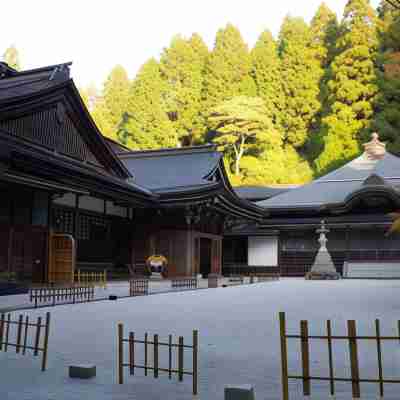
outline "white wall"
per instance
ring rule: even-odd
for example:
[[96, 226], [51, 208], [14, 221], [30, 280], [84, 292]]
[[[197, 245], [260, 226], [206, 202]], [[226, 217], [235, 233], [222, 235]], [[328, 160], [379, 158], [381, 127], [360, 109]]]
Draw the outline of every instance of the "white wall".
[[107, 201], [107, 208], [106, 206], [107, 211], [107, 215], [113, 215], [123, 217], [127, 217], [127, 211], [126, 207], [122, 207], [120, 206], [114, 205], [114, 203], [110, 201]]
[[60, 197], [53, 200], [53, 203], [62, 205], [64, 206], [75, 207], [75, 201], [76, 195], [72, 193], [67, 193]]
[[258, 266], [278, 266], [278, 237], [274, 236], [270, 236], [266, 237], [262, 236], [258, 236], [254, 237], [248, 237], [248, 265], [257, 267]]

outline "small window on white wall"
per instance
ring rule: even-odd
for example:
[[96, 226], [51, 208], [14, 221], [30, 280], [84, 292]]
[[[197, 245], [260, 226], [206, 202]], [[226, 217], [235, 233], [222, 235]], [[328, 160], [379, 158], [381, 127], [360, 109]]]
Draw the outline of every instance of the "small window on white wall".
[[256, 267], [259, 266], [278, 266], [278, 237], [274, 236], [264, 237], [258, 236], [256, 237], [248, 237], [248, 265]]

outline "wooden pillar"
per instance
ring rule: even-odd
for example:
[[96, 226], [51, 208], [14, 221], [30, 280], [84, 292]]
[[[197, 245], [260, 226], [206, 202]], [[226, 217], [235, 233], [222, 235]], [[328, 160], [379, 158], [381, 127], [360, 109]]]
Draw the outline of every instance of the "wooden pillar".
[[345, 247], [345, 261], [348, 262], [349, 262], [350, 243], [350, 227], [348, 224], [346, 227], [345, 242], [346, 240]]
[[74, 230], [73, 235], [75, 240], [79, 239], [78, 238], [79, 217], [79, 195], [76, 195], [75, 200], [74, 219]]

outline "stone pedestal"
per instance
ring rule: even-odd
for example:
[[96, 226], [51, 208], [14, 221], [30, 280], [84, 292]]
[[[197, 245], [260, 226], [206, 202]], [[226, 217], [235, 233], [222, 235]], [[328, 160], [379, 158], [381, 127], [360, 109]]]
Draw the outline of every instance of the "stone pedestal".
[[313, 265], [310, 272], [306, 274], [306, 279], [315, 280], [320, 279], [324, 280], [331, 279], [340, 279], [340, 274], [336, 270], [336, 269], [329, 253], [326, 246], [327, 241], [326, 234], [330, 231], [325, 226], [324, 219], [321, 222], [321, 227], [316, 232], [320, 235], [318, 240], [320, 244], [320, 248], [319, 249]]
[[69, 366], [69, 377], [73, 378], [88, 379], [96, 376], [96, 366], [92, 364], [81, 364], [79, 365], [73, 365]]
[[254, 389], [251, 385], [227, 385], [224, 389], [224, 400], [255, 400], [255, 396]]
[[219, 284], [219, 280], [220, 276], [219, 275], [214, 273], [210, 273], [209, 275], [208, 273], [208, 288], [218, 288]]

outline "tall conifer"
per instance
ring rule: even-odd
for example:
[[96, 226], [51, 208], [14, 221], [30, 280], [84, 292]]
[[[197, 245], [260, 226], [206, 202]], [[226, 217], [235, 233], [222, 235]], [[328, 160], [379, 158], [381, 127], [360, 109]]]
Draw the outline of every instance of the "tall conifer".
[[174, 147], [178, 145], [178, 139], [177, 134], [172, 123], [168, 117], [165, 102], [163, 96], [166, 91], [165, 82], [161, 76], [159, 65], [155, 59], [151, 59], [143, 65], [132, 84], [129, 93], [129, 99], [127, 111], [120, 127], [120, 135], [128, 146], [134, 149], [148, 149], [168, 147]]
[[239, 95], [253, 96], [257, 93], [254, 81], [251, 76], [251, 60], [247, 45], [244, 41], [238, 29], [229, 23], [224, 29], [220, 29], [217, 33], [214, 48], [209, 57], [205, 67], [204, 88], [203, 92], [204, 106], [204, 112], [206, 113], [213, 107], [221, 102], [232, 98]]
[[376, 15], [368, 0], [349, 0], [345, 8], [344, 15], [337, 44], [338, 53], [332, 64], [331, 78], [328, 83], [330, 112], [323, 120], [324, 138], [324, 149], [316, 162], [317, 172], [321, 173], [339, 166], [357, 155], [360, 151], [359, 142], [365, 140], [371, 124], [374, 103], [378, 89], [376, 80], [375, 61], [377, 46]]
[[311, 34], [309, 28], [303, 19], [287, 16], [282, 25], [279, 38], [279, 49], [281, 57], [281, 62], [282, 84], [285, 98], [282, 117], [282, 123], [286, 136], [286, 143], [298, 148], [302, 147], [308, 138], [308, 134], [315, 122], [316, 114], [320, 111], [319, 90], [318, 84], [321, 78], [321, 72], [318, 61], [314, 56], [314, 52], [311, 48], [310, 43]]
[[277, 128], [280, 127], [283, 102], [282, 84], [280, 70], [281, 67], [276, 45], [271, 33], [268, 31], [263, 31], [259, 37], [254, 47], [251, 52], [252, 62], [252, 75], [256, 84], [258, 96], [262, 98], [264, 101], [268, 116]]
[[169, 48], [165, 49], [161, 56], [160, 65], [161, 73], [167, 84], [166, 90], [167, 106], [180, 140], [181, 144], [192, 144], [196, 137], [199, 137], [204, 131], [204, 123], [201, 118], [200, 114], [202, 105], [201, 96], [203, 85], [203, 72], [206, 59], [209, 51], [199, 35], [194, 35], [188, 40], [176, 35], [173, 39]]
[[3, 55], [3, 59], [10, 67], [15, 69], [18, 71], [21, 69], [19, 53], [17, 49], [14, 45], [13, 45], [6, 49], [6, 50]]

